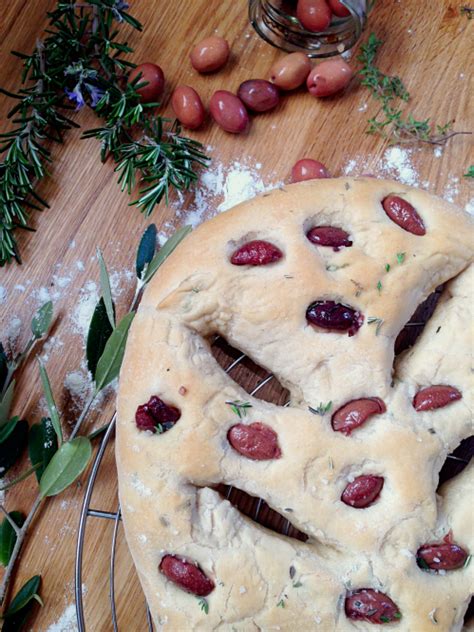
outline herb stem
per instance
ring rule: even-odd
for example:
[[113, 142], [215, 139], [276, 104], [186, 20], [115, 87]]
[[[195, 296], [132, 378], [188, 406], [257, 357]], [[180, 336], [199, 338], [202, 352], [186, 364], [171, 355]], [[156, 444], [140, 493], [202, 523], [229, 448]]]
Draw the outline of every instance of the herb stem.
[[76, 423], [73, 428], [69, 440], [70, 441], [75, 437], [78, 432], [92, 405], [100, 391], [95, 391], [94, 391], [87, 401]]
[[28, 531], [29, 527], [33, 520], [44, 499], [41, 495], [38, 495], [35, 500], [22, 527], [17, 534], [17, 537], [11, 556], [0, 585], [0, 606], [3, 606], [6, 595], [18, 557], [19, 557], [22, 547]]
[[0, 492], [3, 492], [15, 486], [15, 485], [29, 477], [32, 474], [40, 467], [39, 463], [35, 465], [27, 469], [27, 470], [11, 481], [0, 487]]
[[14, 374], [20, 367], [27, 358], [37, 339], [35, 336], [32, 336], [27, 343], [23, 351], [15, 357], [12, 361], [8, 363], [7, 369], [7, 373], [3, 387], [0, 396], [0, 400], [3, 398], [11, 383]]
[[20, 528], [14, 521], [11, 517], [8, 512], [3, 505], [4, 504], [0, 504], [0, 510], [4, 515], [7, 520], [17, 535], [17, 537], [20, 531]]

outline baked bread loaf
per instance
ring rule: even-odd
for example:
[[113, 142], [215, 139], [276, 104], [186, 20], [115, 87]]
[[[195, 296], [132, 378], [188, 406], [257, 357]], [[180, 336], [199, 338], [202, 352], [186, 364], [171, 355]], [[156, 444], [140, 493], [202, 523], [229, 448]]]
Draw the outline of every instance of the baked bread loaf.
[[[379, 625], [405, 632], [461, 630], [473, 583], [472, 471], [471, 465], [437, 491], [439, 471], [446, 458], [471, 431], [471, 373], [473, 286], [471, 218], [439, 198], [392, 181], [341, 178], [303, 182], [260, 196], [206, 222], [183, 241], [155, 275], [145, 293], [130, 332], [120, 380], [116, 449], [122, 514], [128, 542], [157, 630], [317, 631], [376, 630]], [[222, 370], [210, 351], [210, 340], [217, 334], [272, 373], [290, 393], [289, 406], [279, 406], [249, 395]], [[305, 542], [276, 533], [244, 516], [214, 489], [223, 482], [262, 499], [308, 537]], [[441, 284], [446, 284], [436, 310], [413, 347], [394, 359], [394, 340], [420, 304]]]

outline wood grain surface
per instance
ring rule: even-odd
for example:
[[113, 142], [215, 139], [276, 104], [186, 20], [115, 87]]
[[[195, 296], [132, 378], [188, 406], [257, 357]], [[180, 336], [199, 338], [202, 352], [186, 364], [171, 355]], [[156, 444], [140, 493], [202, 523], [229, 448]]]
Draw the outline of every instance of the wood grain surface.
[[[73, 280], [55, 301], [55, 319], [52, 333], [63, 346], [51, 349], [47, 368], [67, 424], [74, 420], [76, 410], [64, 386], [65, 375], [79, 368], [83, 357], [83, 339], [71, 328], [71, 310], [81, 297], [87, 280], [98, 282], [98, 267], [94, 255], [99, 246], [111, 270], [132, 270], [137, 242], [147, 223], [117, 186], [112, 163], [100, 164], [96, 140], [80, 140], [80, 131], [70, 131], [66, 144], [53, 150], [55, 160], [48, 180], [41, 185], [40, 194], [48, 200], [52, 208], [31, 218], [37, 233], [24, 233], [19, 237], [24, 263], [0, 269], [0, 285], [6, 289], [6, 300], [0, 304], [2, 338], [15, 316], [23, 321], [21, 339], [26, 341], [29, 318], [39, 302], [38, 288], [47, 288], [54, 293], [66, 271], [74, 270]], [[243, 79], [267, 77], [272, 64], [282, 53], [260, 41], [248, 23], [246, 0], [196, 0], [178, 3], [174, 0], [133, 0], [131, 10], [144, 25], [143, 34], [131, 33], [130, 42], [135, 48], [134, 61], [157, 61], [167, 73], [167, 92], [163, 110], [169, 114], [168, 100], [173, 87], [182, 82], [195, 86], [207, 104], [215, 88], [235, 90]], [[192, 136], [213, 147], [212, 158], [227, 164], [236, 159], [262, 164], [261, 175], [284, 181], [294, 161], [308, 155], [323, 161], [336, 176], [350, 159], [363, 159], [366, 172], [377, 171], [387, 143], [364, 133], [367, 119], [377, 113], [377, 105], [355, 81], [343, 96], [317, 101], [302, 90], [284, 97], [276, 111], [254, 118], [249, 134], [238, 137], [227, 134], [209, 122]], [[472, 125], [469, 74], [472, 67], [472, 36], [474, 21], [460, 14], [461, 1], [441, 0], [434, 2], [379, 0], [368, 25], [386, 42], [379, 57], [380, 67], [403, 78], [412, 96], [411, 106], [418, 118], [431, 117], [439, 124], [454, 119], [456, 129], [469, 130]], [[80, 482], [59, 497], [48, 501], [35, 521], [32, 535], [26, 543], [13, 591], [32, 575], [41, 572], [44, 608], [36, 608], [31, 628], [36, 632], [46, 631], [73, 601], [73, 571], [77, 526], [87, 472]], [[11, 0], [3, 3], [0, 21], [0, 85], [8, 89], [18, 88], [19, 60], [9, 55], [10, 49], [30, 51], [45, 24], [45, 12], [56, 4], [51, 0]], [[108, 598], [108, 573], [113, 523], [92, 518], [88, 522], [84, 564], [85, 601], [87, 629], [94, 632], [112, 631]], [[422, 145], [411, 156], [422, 183], [435, 193], [446, 194], [447, 187], [454, 188], [455, 201], [464, 206], [473, 195], [473, 185], [461, 177], [472, 160], [472, 140], [468, 135], [452, 139], [437, 158], [431, 145]], [[133, 632], [145, 629], [145, 604], [120, 527], [116, 560], [116, 591], [120, 629]], [[228, 39], [232, 48], [232, 59], [225, 69], [213, 76], [199, 76], [191, 69], [187, 55], [193, 43], [215, 31]], [[19, 377], [14, 412], [33, 422], [39, 419], [42, 398], [36, 363], [32, 358]], [[112, 448], [107, 450], [91, 506], [116, 511], [116, 473]], [[6, 495], [7, 508], [27, 511], [37, 490], [32, 478]], [[114, 404], [112, 398], [92, 414], [87, 428], [110, 420]], [[177, 225], [172, 211], [162, 204], [152, 216], [159, 229], [169, 220]], [[132, 281], [117, 300], [120, 314], [124, 312], [133, 292]], [[84, 127], [95, 127], [96, 121], [92, 112], [78, 112], [76, 119]], [[0, 118], [6, 130], [5, 116], [11, 104], [0, 95]], [[193, 200], [191, 194], [186, 197], [184, 208]]]

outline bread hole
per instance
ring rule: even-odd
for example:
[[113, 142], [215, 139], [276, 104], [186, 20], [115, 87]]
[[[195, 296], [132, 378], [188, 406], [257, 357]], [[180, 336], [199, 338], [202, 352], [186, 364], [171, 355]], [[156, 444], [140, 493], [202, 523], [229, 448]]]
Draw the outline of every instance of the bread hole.
[[306, 542], [309, 536], [299, 530], [291, 524], [292, 507], [286, 508], [287, 516], [282, 515], [269, 507], [267, 503], [261, 498], [254, 497], [237, 488], [222, 484], [214, 488], [221, 496], [227, 500], [240, 512], [253, 521], [274, 532], [280, 534]]
[[471, 597], [468, 608], [465, 615], [464, 619], [464, 623], [466, 624], [470, 623], [474, 623], [474, 597]]
[[395, 355], [397, 355], [414, 345], [421, 334], [426, 324], [433, 314], [435, 310], [444, 288], [444, 284], [436, 288], [436, 290], [432, 293], [418, 306], [413, 314], [396, 338], [394, 347]]
[[438, 488], [444, 483], [462, 472], [469, 463], [474, 453], [474, 436], [470, 436], [462, 441], [452, 453], [448, 455], [440, 471]]
[[258, 365], [241, 351], [233, 347], [221, 336], [216, 336], [211, 343], [211, 353], [219, 364], [233, 380], [249, 394], [259, 399], [281, 406], [285, 405], [289, 400], [289, 391], [281, 385], [277, 379], [269, 371]]

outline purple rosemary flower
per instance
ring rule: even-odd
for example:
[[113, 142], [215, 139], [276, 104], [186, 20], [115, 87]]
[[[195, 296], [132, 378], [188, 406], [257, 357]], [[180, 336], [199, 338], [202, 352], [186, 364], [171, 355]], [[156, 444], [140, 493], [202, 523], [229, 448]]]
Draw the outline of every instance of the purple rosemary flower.
[[65, 88], [65, 92], [69, 99], [75, 103], [76, 103], [76, 110], [81, 109], [85, 104], [84, 98], [81, 91], [81, 86], [79, 82], [72, 91]]
[[112, 12], [115, 18], [118, 22], [122, 22], [123, 20], [122, 16], [121, 15], [121, 11], [125, 11], [130, 7], [129, 3], [122, 0], [116, 0], [115, 4], [112, 8]]
[[92, 108], [96, 107], [98, 103], [105, 93], [103, 89], [97, 86], [87, 82], [84, 82], [84, 85], [88, 92], [91, 98], [91, 102], [90, 104]]

